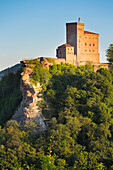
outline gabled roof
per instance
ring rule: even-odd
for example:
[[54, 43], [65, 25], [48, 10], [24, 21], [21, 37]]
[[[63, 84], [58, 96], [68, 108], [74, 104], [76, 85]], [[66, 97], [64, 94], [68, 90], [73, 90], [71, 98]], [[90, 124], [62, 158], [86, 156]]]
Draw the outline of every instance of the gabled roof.
[[93, 32], [85, 31], [84, 30], [84, 34], [93, 34], [100, 35], [98, 34]]
[[60, 46], [58, 47], [75, 47], [73, 46], [72, 46], [69, 44], [66, 43]]

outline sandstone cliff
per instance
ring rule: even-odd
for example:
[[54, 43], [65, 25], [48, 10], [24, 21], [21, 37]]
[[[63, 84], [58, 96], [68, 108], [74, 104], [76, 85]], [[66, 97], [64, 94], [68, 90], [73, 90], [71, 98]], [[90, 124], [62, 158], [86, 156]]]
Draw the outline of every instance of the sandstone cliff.
[[16, 120], [22, 124], [26, 123], [24, 122], [26, 121], [30, 122], [31, 121], [35, 122], [37, 125], [36, 129], [39, 131], [43, 131], [46, 130], [46, 126], [44, 122], [44, 118], [42, 114], [42, 109], [36, 104], [44, 100], [41, 98], [36, 96], [40, 96], [39, 93], [41, 92], [41, 88], [40, 83], [39, 84], [38, 82], [36, 86], [31, 83], [30, 81], [30, 77], [32, 74], [32, 70], [28, 67], [24, 69], [24, 70], [21, 74], [22, 78], [21, 79], [21, 90], [23, 97], [23, 99], [20, 105], [20, 106], [11, 119]]

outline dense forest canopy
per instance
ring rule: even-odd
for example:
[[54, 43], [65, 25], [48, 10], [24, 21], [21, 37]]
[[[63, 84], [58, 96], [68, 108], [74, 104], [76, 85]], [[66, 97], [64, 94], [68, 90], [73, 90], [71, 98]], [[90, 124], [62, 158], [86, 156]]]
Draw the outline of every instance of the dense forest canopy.
[[113, 64], [113, 44], [110, 44], [107, 50], [106, 51], [106, 56], [108, 61]]
[[[47, 122], [48, 128], [44, 133], [39, 134], [33, 133], [33, 129], [35, 126], [35, 124], [31, 122], [30, 124], [26, 123], [23, 127], [15, 121], [8, 121], [3, 128], [0, 129], [0, 168], [3, 169], [7, 168], [10, 169], [38, 169], [57, 170], [66, 169], [73, 170], [71, 169], [81, 170], [94, 169], [96, 170], [113, 169], [113, 72], [105, 69], [101, 69], [96, 72], [93, 71], [93, 67], [89, 65], [83, 66], [79, 68], [73, 65], [67, 64], [55, 65], [51, 66], [49, 70], [43, 67], [40, 63], [36, 61], [33, 66], [30, 67], [33, 69], [33, 74], [31, 81], [36, 84], [39, 80], [42, 86], [43, 97], [45, 102], [42, 106], [43, 113], [44, 116], [50, 120]], [[4, 80], [1, 84], [6, 81], [7, 78], [4, 78]], [[1, 95], [3, 95], [3, 91], [1, 88]], [[0, 120], [2, 120], [2, 113], [1, 116]], [[9, 114], [8, 110], [6, 114]], [[6, 99], [7, 101], [7, 94]]]
[[19, 105], [22, 99], [22, 96], [20, 90], [20, 70], [15, 73], [11, 72], [10, 72], [3, 77], [0, 82], [0, 125], [2, 125], [3, 126], [6, 121], [10, 119], [11, 119], [12, 116]]

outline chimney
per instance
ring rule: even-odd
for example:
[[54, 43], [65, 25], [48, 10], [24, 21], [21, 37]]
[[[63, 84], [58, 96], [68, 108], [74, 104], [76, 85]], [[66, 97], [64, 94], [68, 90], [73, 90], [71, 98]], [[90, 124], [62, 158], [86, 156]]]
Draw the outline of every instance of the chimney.
[[81, 19], [81, 18], [79, 16], [78, 21], [79, 23]]

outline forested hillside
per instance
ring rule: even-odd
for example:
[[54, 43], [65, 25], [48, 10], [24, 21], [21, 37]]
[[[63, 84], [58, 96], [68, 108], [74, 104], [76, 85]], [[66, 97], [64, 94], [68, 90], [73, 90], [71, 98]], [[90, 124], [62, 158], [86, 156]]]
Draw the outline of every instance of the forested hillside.
[[[39, 134], [33, 131], [35, 124], [31, 122], [30, 124], [26, 123], [23, 127], [15, 121], [8, 121], [4, 127], [0, 129], [0, 169], [32, 169], [55, 170], [68, 169], [85, 170], [92, 169], [96, 170], [113, 169], [113, 72], [105, 69], [101, 69], [96, 72], [93, 71], [93, 67], [89, 65], [78, 67], [69, 64], [55, 65], [55, 64], [48, 69], [43, 67], [38, 61], [29, 62], [29, 64], [34, 64], [29, 67], [33, 69], [31, 80], [35, 84], [39, 81], [42, 86], [42, 90], [44, 101], [41, 106], [43, 110], [43, 114], [47, 119], [46, 123], [48, 129], [44, 132]], [[13, 112], [13, 108], [10, 112], [7, 108], [6, 114], [10, 117]], [[5, 108], [2, 100], [0, 107], [1, 109]], [[4, 120], [4, 114], [1, 114], [0, 121]], [[3, 89], [1, 88], [1, 95], [5, 95]], [[11, 91], [6, 84], [8, 92]], [[11, 93], [13, 99], [16, 96]], [[1, 81], [1, 87], [3, 87]], [[15, 80], [14, 82], [18, 84]]]
[[21, 100], [22, 100], [22, 96], [20, 90], [20, 71], [15, 72], [17, 73], [10, 72], [3, 77], [0, 82], [0, 125], [2, 125], [2, 127], [7, 120], [11, 119], [12, 116], [19, 105]]
[[20, 69], [20, 64], [17, 64], [9, 68], [5, 69], [1, 71], [0, 72], [0, 79], [1, 81], [2, 77], [6, 75], [7, 73], [7, 76], [9, 72], [10, 72], [14, 73]]

